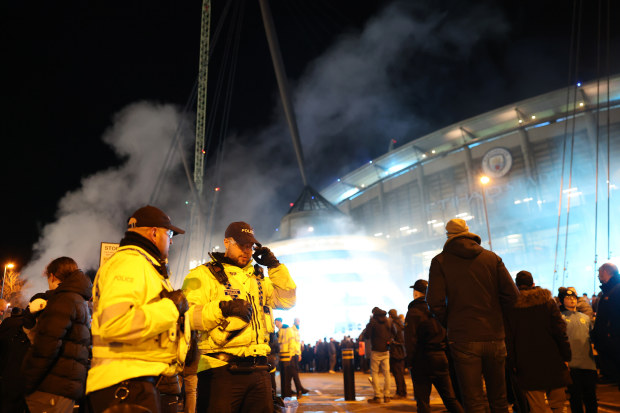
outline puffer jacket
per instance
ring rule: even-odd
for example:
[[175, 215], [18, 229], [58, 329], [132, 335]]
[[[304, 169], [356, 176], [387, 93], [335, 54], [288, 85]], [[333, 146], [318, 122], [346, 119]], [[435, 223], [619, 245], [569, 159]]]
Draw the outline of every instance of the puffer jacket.
[[519, 294], [515, 284], [499, 256], [481, 247], [479, 235], [471, 234], [471, 236], [462, 236], [447, 241], [442, 252], [432, 259], [429, 274], [429, 283], [426, 297], [431, 310], [446, 329], [449, 341], [466, 342], [503, 340], [505, 336], [504, 330], [503, 315], [515, 302]]
[[571, 383], [569, 371], [565, 363], [571, 360], [571, 350], [566, 331], [566, 324], [549, 290], [534, 287], [527, 289], [523, 289], [514, 307], [507, 315], [507, 337], [508, 365], [516, 374], [520, 387], [525, 390], [546, 390], [564, 387]]
[[87, 301], [91, 298], [92, 282], [78, 269], [72, 273], [54, 290], [50, 292], [46, 307], [39, 316], [34, 331], [34, 340], [23, 361], [22, 371], [25, 381], [26, 393], [40, 391], [58, 395], [75, 400], [81, 398], [84, 394], [89, 361], [91, 340], [90, 327], [90, 313]]
[[[190, 308], [186, 314], [192, 330], [198, 330], [200, 334], [198, 347], [202, 354], [199, 371], [226, 365], [224, 361], [206, 355], [221, 352], [240, 357], [250, 357], [265, 356], [270, 353], [269, 336], [274, 331], [272, 313], [272, 308], [285, 309], [292, 308], [296, 301], [296, 286], [284, 263], [269, 269], [267, 278], [252, 265], [252, 261], [242, 268], [237, 266], [226, 258], [223, 253], [211, 253], [211, 262], [192, 269], [186, 277], [182, 287], [190, 304]], [[220, 301], [235, 299], [244, 299], [252, 305], [252, 317], [249, 323], [237, 317], [224, 317], [219, 306]], [[222, 268], [227, 281], [222, 284], [211, 271], [208, 265], [215, 265]]]

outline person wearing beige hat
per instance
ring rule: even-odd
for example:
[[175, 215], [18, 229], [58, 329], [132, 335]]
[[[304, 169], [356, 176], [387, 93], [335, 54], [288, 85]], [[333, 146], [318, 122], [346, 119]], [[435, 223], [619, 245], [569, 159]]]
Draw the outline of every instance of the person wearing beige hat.
[[[470, 231], [465, 221], [461, 219], [451, 219], [446, 226], [447, 240], [441, 253], [433, 258], [430, 266], [427, 299], [430, 309], [447, 330], [447, 334], [465, 409], [468, 413], [489, 410], [493, 412], [508, 412], [505, 376], [505, 364], [506, 352], [503, 314], [514, 305], [519, 293], [515, 284], [499, 256], [481, 246], [481, 238]], [[487, 398], [484, 394], [482, 377], [486, 385]]]

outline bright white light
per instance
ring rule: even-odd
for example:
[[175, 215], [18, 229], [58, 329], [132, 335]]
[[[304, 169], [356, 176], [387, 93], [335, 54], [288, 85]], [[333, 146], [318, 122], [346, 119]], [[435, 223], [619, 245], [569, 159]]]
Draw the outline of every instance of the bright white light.
[[469, 213], [465, 212], [464, 213], [460, 213], [455, 216], [455, 217], [460, 218], [464, 217], [469, 215]]
[[580, 105], [578, 106], [583, 107], [584, 105], [584, 103], [582, 102], [578, 104]]
[[440, 227], [444, 225], [444, 222], [438, 222], [434, 224], [433, 223], [433, 227]]
[[534, 198], [531, 197], [523, 199], [523, 202], [529, 202], [533, 200], [533, 199]]
[[436, 220], [431, 220], [426, 222], [428, 223], [426, 224], [433, 224], [437, 222]]
[[[410, 292], [402, 290], [402, 283], [393, 280], [389, 271], [387, 243], [385, 239], [359, 236], [331, 236], [329, 237], [310, 237], [279, 241], [268, 245], [281, 262], [286, 264], [297, 286], [297, 304], [289, 310], [274, 310], [275, 317], [282, 317], [285, 323], [291, 324], [294, 318], [299, 317], [302, 323], [301, 340], [312, 343], [319, 338], [332, 336], [337, 340], [341, 340], [343, 335], [358, 336], [367, 323], [372, 307], [404, 309], [411, 299]], [[316, 305], [322, 303], [329, 303], [329, 305]]]
[[399, 230], [402, 231], [408, 230], [410, 227], [408, 226], [402, 226], [404, 227], [400, 227]]
[[468, 221], [474, 218], [474, 216], [470, 215], [468, 215], [462, 218], [462, 219], [466, 221]]
[[386, 234], [386, 238], [390, 238], [390, 237], [389, 233], [387, 236]]
[[536, 117], [537, 116], [533, 115], [532, 114], [531, 119], [535, 120], [533, 119], [536, 119]]
[[360, 191], [359, 190], [358, 188], [351, 188], [351, 189], [347, 191], [343, 194], [342, 194], [341, 198], [344, 199], [348, 198], [353, 195]]
[[541, 200], [539, 200], [538, 199], [537, 204], [540, 205], [545, 202]]
[[428, 156], [426, 154], [422, 154], [422, 158], [426, 158]]
[[513, 202], [515, 203], [513, 204], [517, 205], [521, 203], [523, 201], [519, 200], [517, 200]]
[[582, 195], [582, 192], [580, 191], [578, 192], [573, 192], [568, 195], [568, 197], [572, 197], [570, 198], [577, 196]]
[[396, 165], [391, 167], [387, 170], [387, 174], [391, 174], [399, 171], [405, 168], [408, 165], [404, 165], [400, 164], [401, 165]]
[[361, 184], [361, 188], [365, 188], [365, 184]]
[[578, 188], [576, 187], [572, 187], [574, 188], [570, 188], [563, 190], [563, 193], [570, 193], [578, 190]]
[[407, 231], [408, 235], [409, 234], [418, 232], [418, 229], [416, 228], [414, 228]]
[[521, 119], [520, 118], [518, 122], [519, 124], [523, 123], [523, 120]]
[[307, 228], [308, 232], [314, 232], [314, 228], [312, 226]]
[[518, 243], [519, 241], [520, 240], [515, 238], [511, 238], [507, 241], [510, 243]]
[[377, 233], [374, 234], [375, 237], [379, 237], [383, 235], [383, 233], [381, 232]]
[[369, 164], [372, 164], [373, 163], [372, 159], [370, 162], [369, 160]]
[[434, 150], [432, 150], [431, 153], [434, 154], [437, 152]]

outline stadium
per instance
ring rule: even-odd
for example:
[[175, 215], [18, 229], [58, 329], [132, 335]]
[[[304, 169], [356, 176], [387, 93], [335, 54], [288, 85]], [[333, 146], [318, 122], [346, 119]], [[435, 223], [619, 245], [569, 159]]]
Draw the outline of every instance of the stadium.
[[[615, 261], [613, 248], [619, 241], [615, 223], [620, 207], [614, 200], [620, 175], [619, 159], [620, 121], [620, 75], [562, 89], [508, 105], [449, 126], [413, 140], [341, 177], [318, 194], [304, 193], [282, 220], [279, 239], [270, 245], [296, 275], [299, 305], [286, 317], [299, 316], [308, 318], [308, 336], [319, 337], [324, 333], [357, 335], [368, 320], [372, 307], [395, 308], [404, 313], [412, 293], [407, 287], [420, 278], [427, 279], [431, 259], [440, 252], [445, 241], [445, 222], [457, 216], [467, 221], [471, 231], [480, 235], [483, 245], [499, 254], [512, 274], [524, 269], [533, 273], [537, 285], [556, 291], [559, 286], [575, 286], [580, 294], [597, 292], [596, 268], [606, 261]], [[480, 176], [490, 177], [487, 185], [480, 182]]]

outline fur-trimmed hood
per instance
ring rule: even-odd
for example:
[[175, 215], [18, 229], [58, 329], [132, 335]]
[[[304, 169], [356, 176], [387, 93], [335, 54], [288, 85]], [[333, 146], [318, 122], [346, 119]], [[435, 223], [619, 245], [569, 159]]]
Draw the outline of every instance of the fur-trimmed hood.
[[514, 306], [516, 308], [526, 308], [544, 304], [548, 302], [553, 299], [550, 291], [539, 287], [531, 287], [533, 288], [522, 289]]

